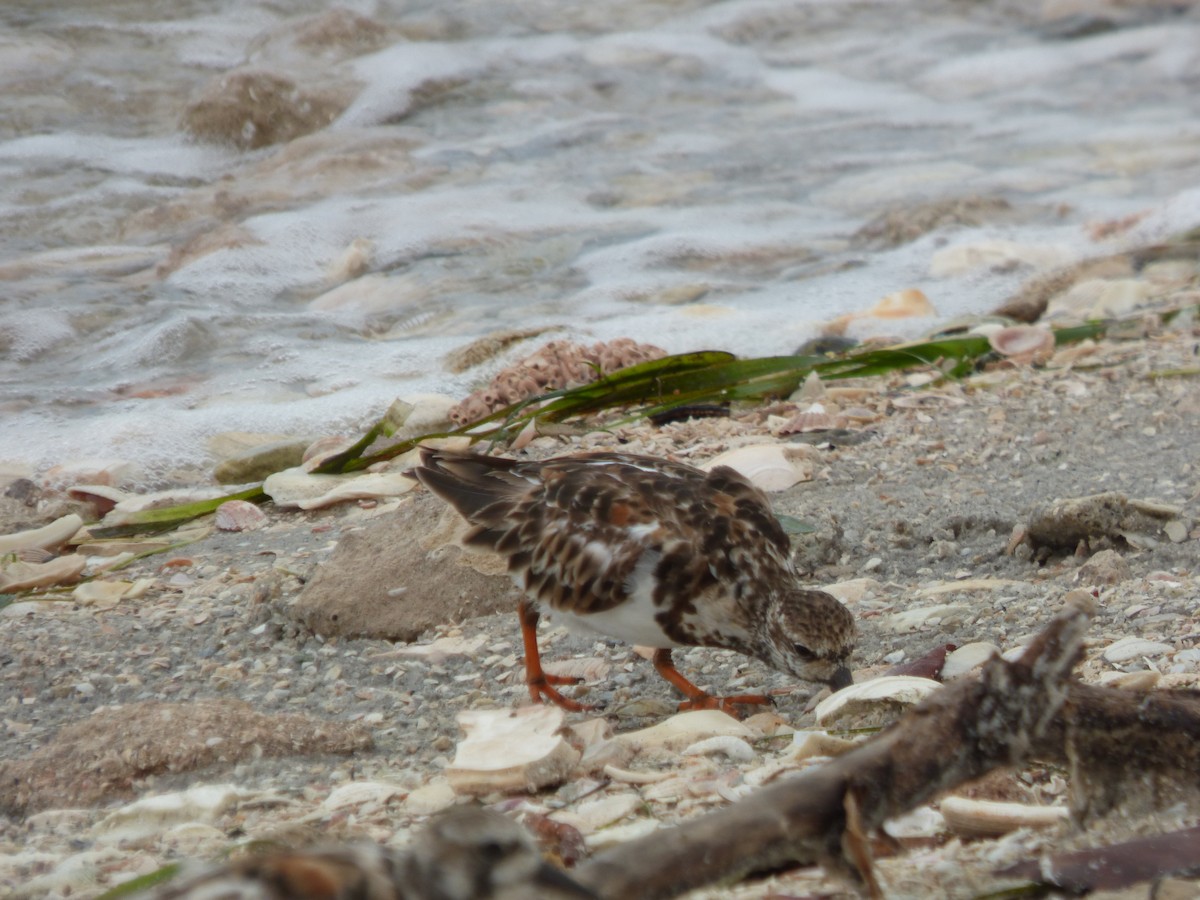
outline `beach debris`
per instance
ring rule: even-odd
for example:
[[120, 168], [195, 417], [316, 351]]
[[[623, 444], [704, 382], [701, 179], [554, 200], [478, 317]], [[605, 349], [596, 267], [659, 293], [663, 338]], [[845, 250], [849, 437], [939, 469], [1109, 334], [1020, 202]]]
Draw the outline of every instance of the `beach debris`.
[[539, 705], [522, 707], [514, 710], [464, 710], [456, 717], [466, 736], [457, 744], [455, 757], [446, 771], [448, 782], [457, 793], [480, 796], [496, 793], [531, 792], [566, 781], [582, 756], [562, 735], [564, 713], [559, 707]]
[[869, 681], [853, 684], [834, 693], [819, 703], [814, 711], [816, 721], [825, 728], [835, 724], [841, 727], [873, 727], [894, 721], [908, 707], [919, 702], [942, 688], [940, 683], [931, 679], [912, 676], [884, 676]]
[[813, 457], [819, 452], [807, 445], [765, 444], [748, 445], [723, 452], [700, 467], [706, 471], [711, 471], [719, 466], [728, 466], [741, 474], [762, 490], [769, 492], [782, 491], [800, 482], [811, 480], [814, 469]]
[[265, 513], [256, 504], [241, 500], [231, 500], [223, 503], [216, 509], [214, 522], [217, 530], [238, 532], [255, 530], [266, 524], [267, 518]]
[[4, 535], [0, 535], [0, 554], [15, 553], [22, 550], [35, 549], [56, 550], [62, 547], [76, 534], [83, 524], [83, 520], [79, 515], [72, 513], [56, 519], [52, 522], [38, 528]]
[[939, 805], [940, 811], [947, 827], [952, 833], [969, 838], [994, 837], [1022, 828], [1041, 828], [1054, 826], [1068, 820], [1070, 813], [1066, 807], [1040, 806], [951, 796], [943, 798]]
[[467, 424], [513, 403], [545, 392], [589, 383], [604, 375], [625, 367], [663, 357], [667, 354], [661, 348], [624, 338], [597, 343], [589, 347], [563, 340], [551, 341], [533, 354], [497, 374], [488, 387], [471, 394], [449, 412], [450, 420], [459, 425]]

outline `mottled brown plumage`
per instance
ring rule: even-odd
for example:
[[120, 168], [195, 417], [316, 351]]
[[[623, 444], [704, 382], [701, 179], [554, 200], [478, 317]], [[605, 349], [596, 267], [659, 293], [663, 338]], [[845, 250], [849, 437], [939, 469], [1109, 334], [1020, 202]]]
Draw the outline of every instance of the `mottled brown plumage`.
[[426, 449], [413, 475], [473, 524], [465, 542], [505, 555], [512, 578], [530, 599], [520, 605], [531, 693], [579, 709], [543, 681], [533, 632], [540, 609], [549, 609], [574, 625], [636, 644], [660, 648], [655, 667], [690, 698], [686, 707], [708, 706], [727, 707], [729, 702], [766, 702], [762, 697], [710, 699], [675, 671], [668, 654], [673, 646], [710, 646], [736, 650], [801, 678], [843, 686], [851, 680], [844, 661], [854, 645], [855, 628], [851, 614], [832, 595], [798, 586], [788, 538], [763, 493], [730, 467], [717, 467], [711, 472], [653, 457], [603, 452], [531, 462]]

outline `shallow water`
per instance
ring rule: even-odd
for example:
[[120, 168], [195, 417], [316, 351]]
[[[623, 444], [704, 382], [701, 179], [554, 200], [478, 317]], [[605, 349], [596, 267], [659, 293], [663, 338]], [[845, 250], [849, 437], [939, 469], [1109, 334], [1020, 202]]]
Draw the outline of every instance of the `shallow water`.
[[[456, 375], [444, 369], [445, 353], [495, 329], [551, 325], [587, 342], [625, 335], [675, 351], [712, 347], [748, 354], [789, 353], [828, 320], [908, 287], [923, 289], [943, 319], [991, 309], [1037, 270], [1168, 235], [1200, 220], [1200, 12], [1153, 13], [1090, 33], [1095, 20], [1059, 19], [1016, 3], [657, 2], [520, 2], [356, 3], [331, 13], [323, 3], [148, 2], [25, 2], [0, 9], [0, 460], [41, 467], [86, 456], [136, 459], [150, 484], [207, 461], [206, 436], [220, 431], [357, 432], [398, 396], [429, 390], [463, 395], [505, 360]], [[308, 135], [252, 150], [190, 138], [184, 112], [221, 73], [240, 68], [289, 78], [314, 104], [329, 103], [333, 121]], [[852, 237], [881, 211], [971, 195], [1005, 198], [1012, 208], [975, 227], [945, 227], [893, 248]], [[948, 248], [1011, 241], [1011, 256], [972, 267], [938, 265]], [[936, 323], [928, 319], [857, 323], [854, 333], [918, 334]], [[1095, 240], [1090, 226], [1138, 212], [1145, 218], [1113, 239]]]

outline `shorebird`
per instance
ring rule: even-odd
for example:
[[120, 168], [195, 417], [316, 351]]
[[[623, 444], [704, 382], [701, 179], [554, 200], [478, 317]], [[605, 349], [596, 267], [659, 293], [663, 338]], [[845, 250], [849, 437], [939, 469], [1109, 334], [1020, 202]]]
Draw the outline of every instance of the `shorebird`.
[[578, 682], [543, 672], [535, 629], [543, 610], [566, 620], [566, 625], [653, 649], [654, 668], [686, 697], [679, 709], [716, 708], [733, 714], [735, 704], [769, 704], [765, 695], [710, 696], [674, 668], [672, 648], [700, 645], [735, 650], [802, 679], [843, 687], [853, 680], [844, 662], [854, 646], [856, 631], [852, 614], [829, 593], [800, 587], [790, 556], [790, 542], [763, 493], [732, 468], [718, 466], [710, 472], [660, 458], [618, 453], [597, 453], [527, 461], [426, 449], [412, 476], [454, 507], [472, 525], [463, 542], [503, 554], [513, 580], [525, 594], [518, 607], [525, 652], [526, 680], [533, 701], [548, 700], [573, 712], [590, 708], [561, 694], [554, 685]]
[[516, 823], [500, 813], [478, 807], [460, 806], [441, 814], [430, 822], [405, 850], [392, 850], [369, 843], [303, 850], [279, 851], [244, 857], [173, 881], [152, 895], [153, 900], [535, 900], [596, 900], [594, 894], [542, 859], [529, 835]]

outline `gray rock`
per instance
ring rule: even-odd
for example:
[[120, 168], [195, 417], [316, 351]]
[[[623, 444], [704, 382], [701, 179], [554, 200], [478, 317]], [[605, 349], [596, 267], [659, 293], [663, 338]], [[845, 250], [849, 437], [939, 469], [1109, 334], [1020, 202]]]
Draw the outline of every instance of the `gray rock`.
[[[374, 519], [366, 529], [345, 535], [328, 561], [319, 567], [290, 612], [313, 631], [326, 636], [369, 637], [411, 642], [431, 627], [516, 608], [516, 592], [497, 557], [465, 551], [453, 539], [461, 532], [460, 521], [441, 501], [422, 491], [413, 493], [394, 515]], [[488, 575], [478, 569], [492, 569]]]

